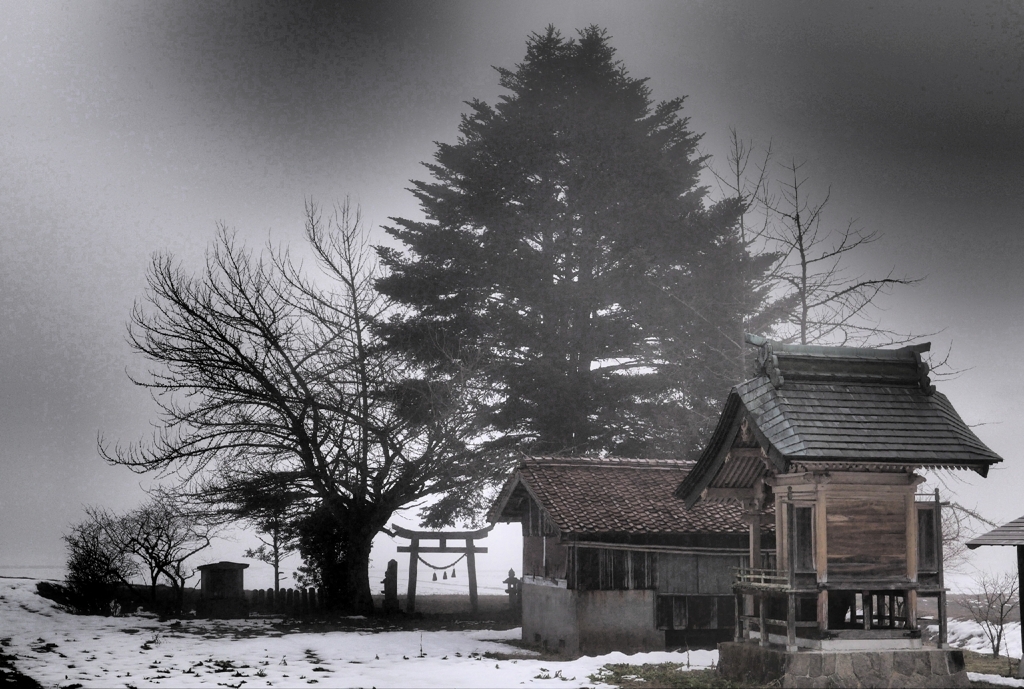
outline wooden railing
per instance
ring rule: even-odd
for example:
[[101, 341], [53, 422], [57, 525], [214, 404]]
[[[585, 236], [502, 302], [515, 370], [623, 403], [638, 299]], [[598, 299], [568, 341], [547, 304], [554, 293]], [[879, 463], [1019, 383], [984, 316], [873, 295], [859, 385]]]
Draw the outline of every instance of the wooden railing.
[[741, 568], [736, 570], [736, 579], [734, 584], [736, 588], [775, 590], [783, 591], [788, 590], [790, 585], [788, 573], [770, 569], [757, 569]]

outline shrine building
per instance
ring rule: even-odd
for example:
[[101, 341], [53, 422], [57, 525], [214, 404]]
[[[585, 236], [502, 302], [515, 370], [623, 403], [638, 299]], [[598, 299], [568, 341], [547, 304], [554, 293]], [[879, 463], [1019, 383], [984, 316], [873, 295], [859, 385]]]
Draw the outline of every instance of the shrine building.
[[[943, 576], [941, 506], [938, 493], [919, 493], [920, 469], [971, 470], [983, 476], [1002, 459], [981, 442], [931, 382], [921, 355], [929, 345], [888, 349], [786, 345], [748, 335], [757, 350], [757, 375], [730, 391], [718, 424], [695, 466], [680, 483], [675, 493], [688, 508], [735, 505], [750, 517], [749, 560], [758, 563], [764, 535], [773, 520], [779, 549], [773, 566], [741, 568], [734, 582], [735, 642], [720, 645], [720, 670], [727, 676], [790, 686], [828, 681], [867, 686], [967, 686], [961, 654], [946, 645], [946, 594]], [[917, 606], [922, 597], [937, 598], [939, 634], [935, 644], [924, 645]]]

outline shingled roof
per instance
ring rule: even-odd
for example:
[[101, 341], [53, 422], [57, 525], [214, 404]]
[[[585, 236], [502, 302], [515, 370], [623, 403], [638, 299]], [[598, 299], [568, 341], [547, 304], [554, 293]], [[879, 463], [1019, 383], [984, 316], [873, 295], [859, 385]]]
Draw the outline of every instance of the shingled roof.
[[714, 534], [745, 534], [749, 531], [738, 505], [704, 504], [689, 509], [672, 493], [694, 465], [693, 461], [647, 459], [532, 457], [523, 460], [504, 486], [489, 515], [490, 521], [518, 521], [522, 515], [516, 502], [526, 494], [537, 502], [564, 536], [584, 536], [602, 534], [673, 535], [701, 533]]
[[967, 542], [967, 547], [973, 549], [985, 545], [997, 545], [1024, 546], [1024, 516], [1023, 516]]
[[759, 375], [732, 389], [716, 429], [693, 471], [682, 481], [676, 494], [693, 505], [721, 470], [744, 421], [764, 454], [764, 472], [785, 473], [795, 464], [806, 468], [905, 467], [972, 469], [985, 477], [991, 464], [1002, 461], [967, 426], [944, 395], [935, 391], [928, 377], [928, 367], [920, 355], [929, 349], [928, 344], [892, 349], [784, 345], [758, 338], [748, 339], [758, 346]]

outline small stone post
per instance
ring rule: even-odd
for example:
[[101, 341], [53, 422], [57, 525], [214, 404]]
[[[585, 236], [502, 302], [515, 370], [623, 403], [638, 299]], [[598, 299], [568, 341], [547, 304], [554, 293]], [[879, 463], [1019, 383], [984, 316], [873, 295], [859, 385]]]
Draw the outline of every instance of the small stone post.
[[393, 559], [388, 562], [385, 578], [382, 581], [384, 588], [382, 592], [384, 596], [382, 611], [386, 614], [393, 614], [399, 612], [399, 603], [397, 590], [398, 580], [398, 565], [397, 560]]

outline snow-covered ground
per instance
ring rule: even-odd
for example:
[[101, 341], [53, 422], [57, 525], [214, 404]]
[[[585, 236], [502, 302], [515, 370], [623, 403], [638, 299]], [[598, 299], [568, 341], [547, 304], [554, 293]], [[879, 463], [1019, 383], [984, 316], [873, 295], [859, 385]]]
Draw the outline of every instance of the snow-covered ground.
[[[47, 687], [198, 687], [307, 687], [311, 685], [355, 687], [480, 687], [547, 686], [568, 687], [594, 685], [588, 678], [608, 663], [683, 663], [696, 669], [710, 667], [717, 663], [717, 652], [611, 654], [562, 662], [524, 657], [500, 661], [484, 654], [532, 655], [504, 642], [520, 638], [520, 630], [430, 631], [381, 631], [370, 628], [318, 633], [283, 633], [273, 620], [256, 620], [211, 622], [202, 620], [162, 622], [147, 616], [105, 617], [70, 615], [36, 593], [35, 580], [0, 578], [0, 653], [14, 657], [16, 669]], [[990, 651], [986, 637], [977, 622], [949, 620], [950, 644], [984, 653]], [[1010, 656], [1021, 657], [1020, 623], [1010, 623], [1004, 634]], [[971, 679], [1024, 688], [1024, 681], [970, 673]]]
[[[948, 641], [953, 646], [970, 650], [980, 653], [991, 653], [991, 647], [989, 639], [979, 622], [957, 619], [950, 619], [947, 624], [948, 632]], [[1004, 626], [1003, 643], [1001, 654], [1016, 658], [1022, 658], [1022, 648], [1020, 622], [1010, 622]]]
[[475, 687], [550, 686], [567, 687], [593, 685], [587, 678], [608, 663], [688, 663], [695, 668], [709, 667], [717, 661], [717, 652], [621, 654], [617, 653], [562, 662], [534, 659], [500, 660], [484, 657], [485, 653], [527, 655], [522, 651], [503, 642], [520, 637], [520, 630], [434, 631], [399, 631], [377, 632], [372, 629], [318, 633], [282, 633], [266, 620], [211, 622], [200, 620], [162, 623], [152, 617], [101, 617], [68, 615], [37, 594], [34, 580], [0, 579], [0, 652], [15, 657], [16, 669], [47, 687], [149, 687], [153, 686], [304, 687], [311, 685], [355, 687]]

